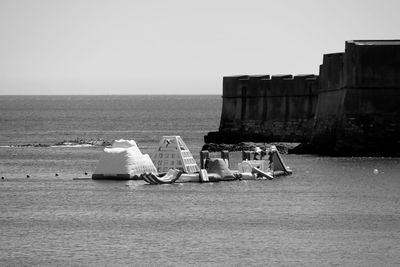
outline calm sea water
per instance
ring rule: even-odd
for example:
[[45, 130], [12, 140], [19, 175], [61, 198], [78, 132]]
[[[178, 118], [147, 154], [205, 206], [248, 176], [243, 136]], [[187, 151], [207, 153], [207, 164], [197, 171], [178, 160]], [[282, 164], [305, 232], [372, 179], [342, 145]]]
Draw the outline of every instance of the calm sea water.
[[0, 181], [0, 266], [80, 266], [85, 265], [108, 266], [188, 265], [217, 266], [248, 265], [301, 266], [396, 266], [400, 265], [400, 158], [333, 158], [308, 155], [289, 155], [284, 158], [294, 171], [293, 175], [270, 181], [243, 181], [209, 184], [194, 184], [150, 186], [141, 181], [113, 181], [71, 180], [94, 170], [102, 151], [100, 147], [63, 148], [59, 147], [8, 147], [9, 145], [40, 144], [51, 145], [61, 141], [79, 138], [112, 140], [122, 138], [136, 140], [143, 152], [150, 153], [162, 135], [181, 135], [197, 159], [205, 133], [218, 129], [221, 106], [221, 96], [40, 96], [30, 97], [0, 96], [0, 173], [6, 178]]

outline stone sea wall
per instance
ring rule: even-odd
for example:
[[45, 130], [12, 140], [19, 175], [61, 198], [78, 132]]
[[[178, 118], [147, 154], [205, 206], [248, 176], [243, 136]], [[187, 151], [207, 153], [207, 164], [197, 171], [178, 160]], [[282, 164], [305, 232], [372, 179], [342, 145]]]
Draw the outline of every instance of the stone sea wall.
[[347, 41], [345, 52], [324, 55], [319, 75], [282, 75], [232, 76], [223, 78], [223, 105], [219, 130], [208, 134], [205, 138], [205, 143], [236, 143], [245, 141], [260, 142], [298, 142], [310, 144], [314, 151], [321, 154], [338, 155], [399, 155], [400, 143], [400, 40]]
[[266, 75], [264, 76], [240, 76], [224, 77], [223, 82], [223, 103], [220, 128], [218, 133], [207, 135], [211, 138], [221, 138], [221, 141], [236, 142], [244, 141], [246, 139], [253, 141], [271, 140], [276, 141], [291, 141], [295, 142], [308, 140], [311, 133], [311, 128], [313, 121], [317, 99], [318, 77], [315, 75], [300, 75], [296, 76], [288, 75], [278, 75], [272, 76]]

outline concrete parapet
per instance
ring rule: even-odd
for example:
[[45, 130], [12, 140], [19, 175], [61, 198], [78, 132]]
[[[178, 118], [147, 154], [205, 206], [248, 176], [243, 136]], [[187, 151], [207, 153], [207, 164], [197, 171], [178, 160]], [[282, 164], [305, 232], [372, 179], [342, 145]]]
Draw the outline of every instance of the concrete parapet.
[[294, 87], [290, 93], [290, 95], [294, 96], [315, 95], [316, 97], [319, 86], [318, 85], [318, 76], [314, 74], [305, 74], [301, 75], [298, 75], [294, 76]]
[[295, 75], [294, 78], [295, 79], [308, 79], [313, 80], [317, 79], [318, 76], [314, 74], [297, 74], [299, 75]]
[[333, 90], [337, 90], [343, 87], [344, 80], [343, 74], [344, 68], [343, 70], [344, 64], [344, 53], [335, 53], [331, 54], [327, 54], [323, 56], [323, 63], [320, 68], [320, 90], [326, 91]]
[[272, 80], [280, 80], [291, 79], [289, 80], [293, 79], [293, 75], [289, 74], [277, 74], [279, 75], [274, 75], [272, 76]]
[[271, 85], [269, 89], [271, 90], [267, 91], [267, 95], [272, 97], [281, 96], [287, 96], [291, 88], [293, 87], [294, 83], [293, 77], [294, 76], [285, 74], [286, 75], [273, 75], [271, 79]]
[[400, 88], [400, 40], [355, 40], [355, 41], [346, 41], [346, 59], [345, 63], [346, 83], [346, 87], [381, 88]]

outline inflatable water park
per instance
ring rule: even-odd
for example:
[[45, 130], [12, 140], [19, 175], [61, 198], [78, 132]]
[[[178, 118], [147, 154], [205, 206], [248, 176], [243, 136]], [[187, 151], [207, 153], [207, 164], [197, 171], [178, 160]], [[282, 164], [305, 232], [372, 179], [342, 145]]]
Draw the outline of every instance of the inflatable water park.
[[228, 151], [222, 151], [220, 157], [211, 157], [210, 151], [200, 151], [200, 167], [197, 163], [192, 154], [180, 136], [163, 136], [151, 156], [147, 154], [142, 153], [134, 140], [115, 140], [110, 147], [105, 148], [95, 170], [92, 175], [92, 179], [97, 180], [143, 180], [147, 183], [153, 185], [179, 183], [200, 183], [230, 181], [245, 180], [271, 180], [279, 176], [292, 174], [292, 170], [286, 165], [281, 155], [275, 146], [262, 150], [258, 147], [251, 151], [242, 151], [242, 160], [235, 167], [230, 160], [230, 155]]

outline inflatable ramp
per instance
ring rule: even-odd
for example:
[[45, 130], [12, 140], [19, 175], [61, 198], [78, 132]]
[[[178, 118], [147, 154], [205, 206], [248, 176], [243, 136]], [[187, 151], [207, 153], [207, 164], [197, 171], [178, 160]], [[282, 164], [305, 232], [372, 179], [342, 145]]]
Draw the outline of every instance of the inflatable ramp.
[[284, 172], [284, 174], [289, 175], [287, 174], [292, 174], [292, 170], [287, 166], [275, 146], [273, 146], [272, 151], [271, 150], [272, 154], [273, 172], [278, 171]]
[[258, 178], [259, 177], [264, 177], [270, 180], [272, 180], [274, 178], [272, 173], [270, 172], [263, 171], [257, 168], [252, 168], [252, 171], [251, 172], [256, 174]]
[[151, 184], [155, 185], [156, 184], [171, 184], [178, 180], [180, 177], [182, 173], [180, 170], [174, 169], [170, 169], [167, 173], [159, 175], [156, 175], [152, 173], [143, 173], [141, 176], [142, 179], [148, 183]]
[[292, 172], [288, 166], [285, 163], [283, 159], [278, 151], [275, 146], [272, 146], [270, 150], [268, 151], [269, 155], [268, 160], [249, 160], [247, 159], [238, 164], [238, 168], [239, 172], [244, 173], [256, 173], [258, 177], [263, 177], [270, 178], [275, 176], [292, 174]]

